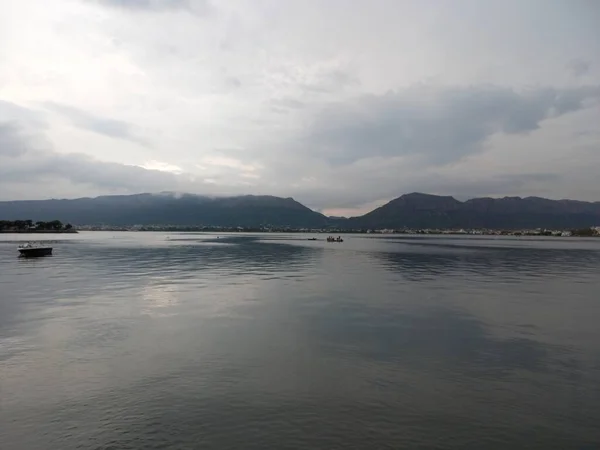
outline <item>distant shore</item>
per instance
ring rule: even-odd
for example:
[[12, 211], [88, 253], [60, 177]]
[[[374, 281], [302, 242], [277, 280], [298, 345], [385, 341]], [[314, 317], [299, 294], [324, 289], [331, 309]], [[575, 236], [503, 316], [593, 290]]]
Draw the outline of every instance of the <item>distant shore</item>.
[[79, 232], [74, 229], [70, 229], [68, 230], [0, 230], [0, 234], [74, 234]]
[[547, 229], [519, 230], [471, 229], [370, 229], [310, 228], [270, 227], [186, 226], [162, 226], [158, 225], [140, 226], [101, 226], [81, 225], [78, 230], [85, 231], [136, 232], [177, 232], [208, 233], [293, 233], [318, 234], [365, 234], [398, 235], [467, 235], [529, 237], [593, 237], [600, 238], [600, 227], [565, 230], [551, 230]]

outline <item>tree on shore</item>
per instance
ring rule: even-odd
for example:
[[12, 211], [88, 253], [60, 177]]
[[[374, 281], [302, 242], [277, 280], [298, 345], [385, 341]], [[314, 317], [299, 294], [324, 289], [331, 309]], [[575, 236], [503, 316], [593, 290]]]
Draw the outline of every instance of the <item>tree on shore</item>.
[[572, 230], [572, 235], [575, 236], [588, 237], [595, 236], [599, 235], [595, 228], [584, 228], [582, 229]]
[[73, 228], [69, 223], [68, 226], [63, 226], [62, 222], [58, 220], [48, 221], [50, 222], [39, 221], [35, 222], [35, 226], [33, 221], [29, 219], [25, 220], [16, 220], [12, 221], [4, 220], [0, 220], [0, 231], [26, 231], [30, 230], [51, 231], [69, 230]]

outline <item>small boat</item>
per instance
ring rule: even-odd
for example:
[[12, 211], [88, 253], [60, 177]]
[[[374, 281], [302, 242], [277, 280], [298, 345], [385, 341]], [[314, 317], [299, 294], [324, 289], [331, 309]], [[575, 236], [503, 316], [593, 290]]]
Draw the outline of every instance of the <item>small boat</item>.
[[309, 238], [306, 240], [311, 241], [317, 241], [317, 238], [312, 237], [314, 238]]
[[28, 243], [19, 246], [18, 249], [20, 256], [25, 257], [35, 257], [48, 256], [52, 254], [53, 248], [49, 246], [32, 244], [33, 243]]

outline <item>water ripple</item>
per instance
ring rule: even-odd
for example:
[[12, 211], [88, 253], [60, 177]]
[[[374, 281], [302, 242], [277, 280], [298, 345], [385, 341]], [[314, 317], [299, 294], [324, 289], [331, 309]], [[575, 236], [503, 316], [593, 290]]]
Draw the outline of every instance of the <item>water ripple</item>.
[[308, 240], [306, 235], [229, 235], [170, 233], [82, 233], [56, 240], [54, 257], [28, 260], [16, 258], [16, 243], [23, 237], [3, 235], [0, 247], [0, 422], [2, 449], [248, 448], [375, 449], [393, 448], [488, 449], [522, 448], [542, 449], [597, 448], [600, 444], [597, 425], [600, 420], [600, 302], [600, 240], [414, 236], [347, 236], [343, 245]]

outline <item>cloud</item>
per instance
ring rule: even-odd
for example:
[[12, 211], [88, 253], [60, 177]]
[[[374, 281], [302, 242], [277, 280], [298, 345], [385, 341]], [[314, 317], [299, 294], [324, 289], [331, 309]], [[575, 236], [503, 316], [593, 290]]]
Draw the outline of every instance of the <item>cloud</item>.
[[42, 114], [37, 111], [32, 110], [28, 108], [25, 108], [15, 103], [6, 101], [0, 100], [0, 122], [5, 122], [3, 123], [11, 122], [15, 124], [19, 123], [38, 128], [39, 129], [46, 128], [46, 123]]
[[348, 102], [340, 102], [325, 106], [311, 121], [307, 135], [302, 137], [302, 145], [310, 149], [312, 157], [323, 159], [333, 165], [347, 165], [364, 158], [377, 157], [414, 156], [424, 161], [427, 165], [452, 163], [466, 156], [483, 150], [486, 139], [497, 133], [512, 134], [527, 133], [538, 129], [541, 121], [584, 108], [589, 100], [595, 102], [600, 98], [600, 86], [590, 86], [571, 88], [535, 88], [523, 91], [497, 86], [473, 86], [465, 88], [455, 88], [415, 87], [379, 95], [365, 95]]
[[41, 114], [35, 111], [25, 108], [13, 103], [0, 100], [0, 157], [14, 159], [22, 156], [32, 149], [38, 148], [48, 144], [43, 133], [47, 128], [47, 124], [43, 119]]
[[198, 165], [201, 170], [206, 170], [207, 167], [220, 167], [240, 170], [246, 172], [253, 172], [259, 169], [258, 165], [249, 164], [245, 164], [241, 161], [231, 157], [219, 156], [208, 156], [200, 160], [200, 164]]
[[209, 5], [206, 0], [92, 0], [101, 5], [135, 11], [160, 11], [177, 10], [200, 11], [206, 11]]
[[291, 111], [302, 109], [306, 106], [303, 102], [297, 99], [289, 97], [283, 98], [274, 98], [269, 100], [268, 102], [272, 111], [283, 114], [287, 113]]
[[459, 6], [430, 0], [420, 2], [317, 0], [207, 2], [203, 0], [52, 0], [53, 8], [45, 8], [47, 0], [29, 0], [0, 5], [0, 171], [0, 197], [58, 195], [68, 197], [121, 190], [125, 192], [172, 190], [205, 193], [265, 193], [293, 197], [316, 208], [352, 208], [417, 190], [465, 196], [492, 195], [533, 195], [600, 200], [596, 173], [600, 172], [598, 86], [591, 85], [600, 63], [600, 31], [596, 7], [586, 4], [505, 1], [498, 3], [458, 0]]
[[7, 123], [0, 123], [0, 156], [12, 157], [17, 157], [26, 153], [27, 149], [22, 141], [19, 128], [15, 124]]
[[154, 170], [172, 173], [176, 174], [180, 174], [184, 172], [182, 168], [178, 166], [164, 162], [153, 160], [151, 160], [142, 165], [141, 167], [148, 170]]
[[61, 115], [70, 121], [76, 127], [112, 138], [127, 140], [145, 146], [149, 145], [148, 141], [134, 132], [134, 126], [126, 122], [113, 119], [103, 118], [73, 107], [51, 101], [42, 103], [45, 108]]
[[3, 184], [26, 182], [31, 184], [33, 190], [39, 190], [40, 184], [47, 183], [55, 179], [63, 179], [75, 184], [89, 185], [102, 189], [124, 189], [136, 192], [140, 189], [148, 189], [153, 190], [159, 187], [172, 187], [179, 183], [174, 175], [155, 170], [148, 170], [138, 167], [108, 162], [102, 162], [86, 155], [75, 153], [57, 153], [47, 144], [43, 147], [35, 145], [25, 129], [0, 123], [0, 178]]
[[[201, 181], [170, 164], [153, 161], [149, 162], [146, 168], [98, 160], [88, 155], [73, 152], [67, 153], [56, 152], [44, 134], [47, 129], [47, 124], [40, 120], [28, 120], [37, 117], [37, 112], [4, 101], [0, 106], [0, 128], [0, 193], [10, 192], [13, 198], [45, 198], [48, 192], [54, 192], [52, 186], [57, 183], [64, 186], [77, 196], [77, 192], [92, 192], [96, 194], [107, 192], [131, 193], [170, 190], [215, 193], [228, 193], [227, 187], [215, 186]], [[17, 120], [6, 121], [8, 113], [16, 114]]]
[[591, 68], [591, 62], [581, 59], [572, 59], [567, 65], [568, 70], [576, 77], [580, 77], [588, 74]]
[[[0, 198], [26, 199], [45, 198], [49, 196], [69, 197], [107, 193], [130, 193], [170, 191], [200, 193], [207, 195], [235, 195], [245, 193], [244, 188], [252, 184], [247, 179], [257, 180], [260, 166], [243, 163], [233, 158], [215, 156], [201, 159], [205, 166], [199, 175], [187, 172], [178, 166], [167, 162], [151, 160], [139, 166], [99, 160], [89, 155], [73, 152], [57, 152], [45, 135], [48, 129], [47, 123], [41, 120], [28, 120], [39, 116], [36, 112], [12, 103], [4, 102], [0, 105], [0, 125]], [[9, 113], [16, 114], [20, 120], [7, 120]]]

